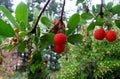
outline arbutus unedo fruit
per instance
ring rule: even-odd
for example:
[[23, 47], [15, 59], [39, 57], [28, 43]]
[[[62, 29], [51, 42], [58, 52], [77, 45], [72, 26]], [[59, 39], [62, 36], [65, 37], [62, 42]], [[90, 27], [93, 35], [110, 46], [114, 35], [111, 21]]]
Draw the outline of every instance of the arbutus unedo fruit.
[[65, 44], [67, 39], [66, 35], [62, 33], [57, 33], [56, 35], [55, 33], [54, 40], [54, 44], [59, 44], [57, 45], [64, 44]]
[[59, 54], [62, 54], [60, 53], [64, 52], [65, 48], [65, 45], [63, 44], [60, 45], [54, 44], [54, 51]]
[[52, 31], [55, 33], [59, 33], [62, 32], [63, 29], [65, 29], [65, 23], [63, 21], [55, 20], [53, 23]]
[[103, 40], [104, 39], [106, 34], [104, 30], [105, 29], [100, 28], [102, 29], [99, 29], [95, 30], [94, 34], [94, 38], [98, 40]]
[[116, 40], [117, 39], [117, 35], [115, 31], [114, 30], [110, 30], [106, 32], [106, 40], [110, 42], [112, 42]]

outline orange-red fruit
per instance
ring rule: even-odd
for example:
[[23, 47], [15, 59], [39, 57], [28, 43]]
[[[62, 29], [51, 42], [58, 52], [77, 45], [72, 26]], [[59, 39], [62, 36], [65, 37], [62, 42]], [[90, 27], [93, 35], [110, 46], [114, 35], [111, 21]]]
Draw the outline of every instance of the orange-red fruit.
[[105, 29], [97, 29], [94, 33], [94, 35], [95, 39], [99, 40], [103, 40], [104, 39], [106, 34], [104, 30]]
[[111, 30], [110, 29], [107, 33], [106, 31], [106, 40], [109, 40], [107, 41], [112, 42], [116, 40], [117, 39], [117, 35], [115, 31]]
[[63, 52], [64, 52], [65, 48], [65, 45], [63, 44], [60, 45], [54, 44], [54, 51], [59, 54]]
[[57, 33], [59, 34], [55, 34], [54, 39], [54, 44], [59, 44], [57, 45], [64, 44], [65, 44], [66, 40], [66, 35], [62, 33]]

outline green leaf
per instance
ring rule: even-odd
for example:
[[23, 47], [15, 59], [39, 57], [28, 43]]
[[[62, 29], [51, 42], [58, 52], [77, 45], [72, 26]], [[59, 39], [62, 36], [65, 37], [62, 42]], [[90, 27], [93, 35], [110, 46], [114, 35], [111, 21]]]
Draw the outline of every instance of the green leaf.
[[108, 22], [110, 21], [106, 22], [105, 21], [105, 26], [107, 26], [112, 27], [112, 25], [113, 27], [112, 22]]
[[112, 1], [107, 4], [107, 9], [110, 10], [112, 9], [113, 3]]
[[95, 27], [95, 22], [92, 22], [92, 24], [91, 22], [87, 28], [87, 31], [90, 31], [94, 29]]
[[83, 37], [81, 34], [74, 34], [76, 35], [71, 35], [67, 38], [68, 42], [70, 42], [72, 44], [78, 43], [82, 41]]
[[41, 47], [45, 48], [47, 46], [54, 43], [53, 41], [54, 35], [53, 33], [47, 33], [43, 35], [40, 39], [41, 43]]
[[32, 73], [35, 73], [36, 67], [34, 65], [34, 64], [30, 66], [30, 69]]
[[80, 24], [83, 25], [81, 24], [86, 24], [87, 22], [85, 19], [81, 18], [80, 19]]
[[18, 47], [18, 51], [21, 52], [25, 52], [26, 45], [26, 41], [23, 41], [19, 43]]
[[51, 26], [52, 24], [49, 18], [45, 16], [42, 16], [40, 20], [41, 20], [41, 23], [47, 26]]
[[113, 14], [116, 14], [120, 15], [120, 4], [117, 4], [117, 5], [113, 7], [111, 11], [112, 11]]
[[83, 13], [82, 15], [81, 13], [81, 18], [88, 20], [92, 19], [93, 17], [94, 16], [90, 13]]
[[[33, 52], [33, 57], [32, 55], [31, 66], [32, 64], [31, 69], [33, 70], [31, 70], [34, 74], [34, 70], [36, 70], [36, 69], [40, 64], [42, 60], [42, 57], [40, 51], [36, 50], [34, 51]], [[32, 68], [32, 66], [33, 66], [33, 67]]]
[[40, 35], [40, 30], [41, 32], [40, 27], [37, 27], [36, 30], [36, 36], [39, 37]]
[[104, 11], [104, 16], [109, 16], [110, 14], [110, 12], [108, 11]]
[[77, 0], [76, 5], [78, 5], [78, 4], [83, 2], [85, 0]]
[[94, 4], [92, 7], [92, 12], [95, 16], [96, 13], [96, 10]]
[[12, 15], [10, 11], [4, 6], [0, 5], [0, 9], [9, 20], [14, 26], [12, 27], [17, 27], [18, 29], [19, 26], [15, 19]]
[[25, 31], [25, 27], [26, 28], [24, 24], [25, 23], [21, 21], [20, 25], [20, 29], [21, 31]]
[[77, 13], [76, 13], [72, 15], [69, 20], [67, 25], [68, 29], [67, 33], [68, 35], [72, 33], [75, 29], [78, 24], [79, 24], [80, 20], [80, 15]]
[[35, 58], [34, 61], [35, 59], [35, 64], [34, 62], [35, 66], [37, 66], [41, 63], [42, 59], [42, 57], [40, 51], [36, 51], [36, 53], [34, 54], [36, 54], [34, 58]]
[[32, 36], [33, 40], [33, 42], [36, 46], [40, 46], [40, 37], [36, 36]]
[[19, 33], [19, 37], [22, 38], [24, 38], [25, 37], [27, 33], [24, 31], [20, 31]]
[[100, 10], [101, 4], [97, 4], [96, 6], [96, 10], [95, 10], [97, 14]]
[[16, 18], [19, 23], [23, 25], [19, 27], [22, 27], [20, 28], [24, 28], [19, 30], [25, 31], [25, 27], [27, 26], [28, 22], [28, 9], [26, 4], [22, 2], [16, 7], [15, 14]]
[[42, 61], [42, 57], [40, 51], [36, 50], [33, 52], [33, 56], [32, 59], [31, 64], [35, 64], [33, 65], [37, 67], [40, 63]]
[[15, 33], [12, 27], [1, 19], [0, 20], [0, 35], [6, 37], [12, 37], [16, 34]]
[[38, 8], [33, 8], [33, 12], [34, 10], [33, 15], [34, 17], [32, 18], [36, 19], [39, 13], [39, 12]]
[[96, 20], [95, 25], [102, 26], [104, 22], [104, 19], [100, 17], [99, 16]]
[[33, 52], [33, 54], [31, 62], [30, 71], [31, 69], [32, 73], [34, 73], [37, 67], [38, 67], [42, 60], [42, 57], [40, 51], [36, 50]]
[[2, 44], [2, 39], [0, 37], [0, 44]]
[[120, 20], [115, 20], [115, 23], [118, 28], [120, 28]]

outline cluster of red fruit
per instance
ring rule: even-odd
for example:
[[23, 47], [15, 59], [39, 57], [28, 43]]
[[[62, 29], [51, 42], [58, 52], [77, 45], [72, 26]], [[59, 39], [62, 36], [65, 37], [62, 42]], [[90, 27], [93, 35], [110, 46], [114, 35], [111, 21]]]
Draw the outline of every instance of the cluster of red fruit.
[[60, 53], [64, 52], [65, 48], [66, 39], [67, 39], [65, 34], [61, 33], [57, 33], [56, 35], [55, 33], [54, 40], [54, 50], [55, 52], [60, 54]]
[[112, 42], [116, 40], [117, 39], [117, 35], [115, 31], [113, 30], [108, 30], [106, 33], [105, 30], [101, 28], [102, 29], [97, 29], [94, 33], [94, 35], [95, 39], [99, 40], [103, 40], [105, 37], [107, 41]]

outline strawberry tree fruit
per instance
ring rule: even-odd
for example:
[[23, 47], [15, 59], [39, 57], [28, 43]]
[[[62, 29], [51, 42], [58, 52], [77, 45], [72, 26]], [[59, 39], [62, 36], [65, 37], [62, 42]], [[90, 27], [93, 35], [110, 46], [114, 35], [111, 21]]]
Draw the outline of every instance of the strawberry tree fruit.
[[57, 33], [59, 29], [59, 26], [57, 26], [52, 29], [54, 33]]
[[57, 33], [56, 35], [55, 33], [54, 40], [54, 44], [59, 44], [57, 45], [65, 44], [66, 40], [67, 39], [65, 34], [61, 33]]
[[115, 31], [114, 30], [110, 30], [106, 32], [106, 40], [110, 42], [112, 42], [116, 40], [117, 39], [117, 35]]
[[53, 23], [53, 29], [52, 29], [54, 33], [56, 33], [60, 31], [65, 28], [65, 23], [58, 20], [55, 20]]
[[104, 39], [106, 34], [104, 30], [105, 29], [97, 29], [94, 33], [94, 38], [98, 40], [103, 40]]
[[63, 44], [59, 45], [55, 44], [54, 47], [54, 51], [59, 54], [63, 52], [64, 52], [65, 48], [65, 45]]

